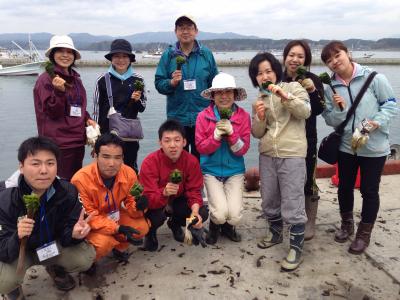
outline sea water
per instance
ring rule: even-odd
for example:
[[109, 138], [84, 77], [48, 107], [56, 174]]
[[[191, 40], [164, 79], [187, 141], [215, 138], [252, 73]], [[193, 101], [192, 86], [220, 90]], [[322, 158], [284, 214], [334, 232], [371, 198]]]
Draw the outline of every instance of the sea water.
[[[17, 155], [17, 148], [23, 140], [37, 134], [36, 123], [33, 101], [33, 89], [37, 76], [22, 76], [20, 77], [0, 77], [0, 84], [0, 162], [0, 180], [6, 178], [18, 168]], [[138, 68], [134, 66], [134, 71], [140, 73], [145, 79], [147, 95], [148, 100], [146, 110], [139, 115], [143, 124], [145, 138], [141, 141], [138, 160], [139, 165], [147, 154], [158, 149], [158, 137], [157, 132], [159, 125], [166, 119], [166, 97], [155, 90], [154, 81], [155, 67]], [[247, 100], [237, 103], [247, 111], [251, 113], [251, 103], [256, 99], [257, 91], [251, 84], [246, 67], [220, 67], [219, 70], [233, 75], [236, 79], [237, 85], [246, 89], [248, 96]], [[108, 68], [100, 67], [92, 67], [90, 68], [78, 68], [77, 70], [80, 74], [87, 92], [88, 102], [87, 110], [91, 115], [93, 111], [93, 93], [96, 80]], [[379, 65], [372, 68], [386, 75], [392, 85], [397, 99], [400, 99], [400, 66]], [[257, 166], [258, 160], [257, 139], [251, 137], [251, 146], [245, 157], [246, 167]], [[391, 143], [400, 144], [400, 115], [392, 120], [390, 137]], [[318, 116], [318, 134], [319, 140], [333, 130], [325, 124], [323, 118]], [[310, 70], [317, 74], [328, 70], [324, 66], [316, 66]], [[86, 148], [85, 164], [91, 162], [90, 147]]]

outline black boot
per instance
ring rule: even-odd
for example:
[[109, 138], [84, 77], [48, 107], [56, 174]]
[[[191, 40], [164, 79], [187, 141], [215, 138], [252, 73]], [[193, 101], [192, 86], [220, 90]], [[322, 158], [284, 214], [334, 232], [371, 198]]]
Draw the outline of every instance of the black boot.
[[283, 228], [283, 224], [282, 219], [280, 215], [276, 216], [275, 216], [268, 219], [269, 227], [269, 231], [266, 237], [264, 237], [261, 241], [257, 243], [257, 246], [262, 249], [265, 249], [273, 246], [277, 244], [282, 243], [283, 239], [283, 233], [282, 235]]
[[212, 220], [210, 220], [209, 227], [209, 231], [206, 237], [206, 243], [212, 245], [216, 243], [218, 239], [220, 231], [220, 228], [221, 226], [212, 222]]
[[183, 242], [184, 240], [184, 233], [181, 226], [175, 221], [171, 218], [167, 221], [167, 223], [168, 227], [170, 228], [173, 234], [175, 240], [179, 242]]
[[292, 271], [296, 269], [301, 264], [302, 260], [302, 255], [304, 242], [304, 238], [305, 224], [294, 224], [296, 225], [291, 225], [290, 230], [290, 249], [288, 254], [286, 258], [284, 258], [281, 264], [281, 269], [284, 271]]
[[56, 265], [46, 266], [46, 271], [48, 272], [50, 276], [53, 280], [55, 285], [59, 290], [63, 291], [67, 291], [72, 290], [75, 286], [76, 285], [74, 280], [71, 275], [67, 273], [63, 267]]
[[239, 242], [241, 241], [241, 237], [240, 234], [237, 233], [236, 230], [235, 226], [231, 225], [230, 224], [226, 222], [221, 227], [221, 234], [227, 237], [231, 240], [235, 242]]
[[150, 229], [148, 233], [145, 237], [144, 241], [144, 245], [143, 249], [147, 251], [153, 252], [157, 250], [158, 248], [158, 242], [156, 234], [156, 230], [152, 229]]

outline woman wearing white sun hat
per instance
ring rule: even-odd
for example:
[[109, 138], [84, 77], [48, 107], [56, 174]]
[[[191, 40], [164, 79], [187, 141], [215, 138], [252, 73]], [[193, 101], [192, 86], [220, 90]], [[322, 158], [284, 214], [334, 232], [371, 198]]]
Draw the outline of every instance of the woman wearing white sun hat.
[[46, 50], [45, 54], [49, 59], [52, 65], [48, 70], [40, 75], [36, 82], [34, 89], [34, 102], [38, 132], [38, 136], [45, 136], [53, 140], [60, 147], [60, 157], [58, 163], [58, 176], [65, 179], [70, 180], [73, 174], [82, 167], [82, 163], [84, 156], [86, 139], [85, 132], [85, 125], [89, 125], [96, 126], [96, 122], [91, 119], [89, 114], [86, 110], [87, 103], [86, 92], [79, 75], [73, 68], [76, 60], [81, 58], [81, 55], [75, 47], [71, 38], [65, 35], [56, 35], [51, 38], [50, 43], [50, 47]]
[[199, 114], [196, 121], [196, 146], [200, 154], [200, 161], [209, 202], [210, 212], [210, 224], [206, 242], [210, 244], [216, 244], [220, 232], [231, 240], [237, 242], [241, 241], [241, 237], [236, 231], [235, 227], [240, 221], [242, 217], [243, 203], [242, 194], [245, 168], [243, 156], [247, 153], [250, 145], [250, 115], [234, 102], [246, 99], [246, 90], [236, 86], [234, 77], [225, 73], [220, 73], [213, 79], [211, 88], [202, 91], [201, 96], [212, 101], [210, 105]]

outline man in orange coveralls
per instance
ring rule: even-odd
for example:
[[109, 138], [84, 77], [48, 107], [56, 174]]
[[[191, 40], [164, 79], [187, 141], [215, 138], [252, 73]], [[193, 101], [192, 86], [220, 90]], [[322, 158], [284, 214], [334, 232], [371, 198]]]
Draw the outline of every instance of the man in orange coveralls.
[[100, 136], [96, 143], [94, 148], [95, 154], [95, 161], [79, 170], [73, 177], [71, 181], [78, 189], [83, 206], [88, 214], [94, 213], [94, 215], [89, 223], [91, 230], [86, 239], [95, 247], [96, 253], [96, 261], [107, 255], [112, 251], [115, 258], [120, 261], [127, 261], [130, 255], [125, 251], [128, 247], [130, 243], [136, 245], [141, 245], [143, 236], [148, 232], [150, 223], [144, 218], [144, 211], [148, 205], [148, 200], [144, 197], [137, 201], [129, 194], [130, 189], [138, 179], [133, 169], [123, 163], [123, 141], [117, 136], [113, 134], [107, 133]]

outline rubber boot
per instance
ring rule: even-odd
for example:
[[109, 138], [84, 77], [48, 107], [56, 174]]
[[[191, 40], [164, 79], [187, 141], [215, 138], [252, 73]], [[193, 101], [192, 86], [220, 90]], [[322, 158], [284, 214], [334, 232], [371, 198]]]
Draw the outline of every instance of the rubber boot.
[[357, 255], [362, 254], [369, 245], [372, 231], [374, 224], [375, 223], [366, 223], [360, 222], [357, 231], [356, 236], [352, 243], [351, 244], [348, 250], [351, 254], [355, 254]]
[[306, 240], [310, 240], [314, 237], [315, 233], [315, 229], [316, 217], [318, 208], [318, 204], [319, 196], [315, 195], [311, 196], [306, 196], [305, 199], [305, 205], [306, 213], [308, 221], [305, 225], [305, 234], [304, 239]]
[[284, 258], [281, 264], [281, 270], [290, 272], [298, 268], [302, 261], [302, 255], [304, 242], [304, 238], [305, 224], [294, 224], [296, 225], [291, 225], [290, 230], [290, 247], [289, 252], [286, 258]]
[[167, 221], [167, 224], [169, 228], [170, 228], [173, 234], [175, 240], [179, 242], [183, 242], [184, 240], [184, 236], [185, 236], [181, 226], [175, 221], [171, 218]]
[[158, 242], [156, 232], [157, 231], [151, 228], [150, 228], [149, 232], [145, 236], [143, 249], [147, 251], [154, 252], [158, 249]]
[[240, 242], [241, 241], [241, 237], [239, 233], [237, 233], [236, 228], [236, 227], [226, 222], [227, 223], [225, 223], [221, 225], [221, 234], [227, 237], [232, 241], [236, 242]]
[[352, 234], [353, 236], [354, 230], [354, 225], [353, 212], [346, 212], [340, 214], [341, 216], [341, 228], [336, 231], [334, 240], [339, 243], [343, 243], [347, 241]]
[[206, 239], [206, 243], [212, 245], [216, 243], [218, 239], [220, 232], [220, 225], [216, 224], [211, 220], [210, 219], [209, 226], [209, 231], [207, 234]]
[[272, 217], [268, 219], [269, 226], [269, 230], [267, 236], [262, 239], [257, 245], [259, 248], [264, 249], [271, 247], [277, 244], [282, 243], [283, 239], [283, 224], [281, 216], [280, 215], [278, 216]]

